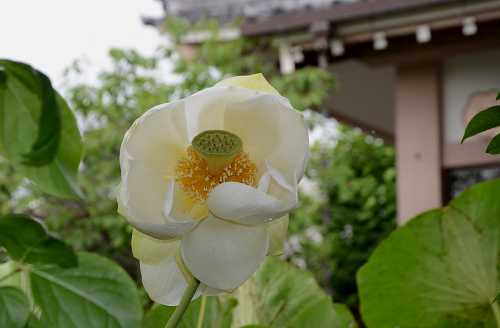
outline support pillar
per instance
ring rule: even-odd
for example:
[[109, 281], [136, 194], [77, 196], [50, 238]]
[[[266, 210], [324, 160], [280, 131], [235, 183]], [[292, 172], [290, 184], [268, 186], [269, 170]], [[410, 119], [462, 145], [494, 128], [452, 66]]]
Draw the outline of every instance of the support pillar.
[[398, 221], [400, 225], [423, 211], [433, 208], [442, 206], [441, 119], [441, 94], [440, 63], [420, 63], [409, 66], [402, 66], [397, 69], [396, 97], [395, 108], [397, 169]]

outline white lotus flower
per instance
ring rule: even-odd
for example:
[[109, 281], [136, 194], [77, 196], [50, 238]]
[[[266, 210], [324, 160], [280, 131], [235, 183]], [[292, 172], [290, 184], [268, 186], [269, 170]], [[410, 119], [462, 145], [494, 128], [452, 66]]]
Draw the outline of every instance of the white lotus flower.
[[254, 273], [267, 255], [280, 253], [288, 224], [288, 212], [297, 206], [297, 183], [303, 176], [308, 150], [308, 133], [302, 117], [260, 74], [230, 78], [181, 100], [154, 107], [137, 119], [124, 137], [120, 153], [122, 180], [118, 197], [119, 211], [135, 228], [132, 240], [133, 254], [140, 262], [143, 283], [150, 297], [156, 302], [167, 305], [177, 305], [186, 287], [191, 273], [201, 283], [195, 296], [233, 291]]

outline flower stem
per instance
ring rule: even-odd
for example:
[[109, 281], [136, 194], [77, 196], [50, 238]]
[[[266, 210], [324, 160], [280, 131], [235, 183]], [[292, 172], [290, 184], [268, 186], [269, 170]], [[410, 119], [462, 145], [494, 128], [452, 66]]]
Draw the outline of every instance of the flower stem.
[[497, 301], [495, 300], [491, 305], [495, 319], [497, 327], [500, 328], [500, 309]]
[[170, 318], [165, 328], [176, 328], [191, 301], [200, 283], [197, 279], [193, 277], [189, 283], [185, 291], [179, 304], [176, 308], [173, 314]]

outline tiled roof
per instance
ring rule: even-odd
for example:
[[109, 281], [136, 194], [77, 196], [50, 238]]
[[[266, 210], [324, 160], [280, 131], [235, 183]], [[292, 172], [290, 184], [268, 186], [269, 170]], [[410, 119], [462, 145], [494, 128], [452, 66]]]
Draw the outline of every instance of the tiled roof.
[[361, 0], [170, 0], [166, 2], [167, 14], [170, 15], [182, 16], [192, 21], [209, 18], [217, 19], [222, 22], [226, 22], [231, 21], [239, 17], [250, 18], [249, 19], [267, 17], [297, 10], [310, 9], [317, 9], [334, 6], [339, 4], [352, 3]]
[[385, 15], [431, 8], [454, 3], [464, 3], [464, 0], [369, 0], [365, 1], [352, 2], [349, 4], [341, 4], [327, 8], [319, 8], [308, 10], [293, 10], [276, 16], [271, 18], [267, 17], [259, 17], [254, 20], [246, 20], [242, 27], [242, 33], [246, 35], [251, 35], [283, 32], [308, 26], [316, 22], [323, 21], [338, 23], [360, 19], [373, 18]]

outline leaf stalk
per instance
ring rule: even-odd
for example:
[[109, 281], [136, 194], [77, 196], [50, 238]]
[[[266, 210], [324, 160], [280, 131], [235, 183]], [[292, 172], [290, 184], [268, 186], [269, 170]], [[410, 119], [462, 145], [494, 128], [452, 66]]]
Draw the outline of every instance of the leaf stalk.
[[500, 328], [500, 308], [497, 300], [494, 300], [491, 305], [493, 313], [495, 318], [496, 324], [497, 327]]
[[22, 270], [19, 268], [16, 269], [7, 274], [2, 277], [0, 277], [0, 283], [6, 280], [16, 274], [20, 272]]

